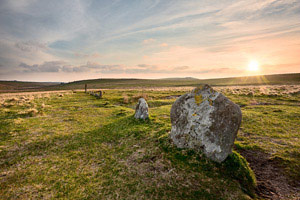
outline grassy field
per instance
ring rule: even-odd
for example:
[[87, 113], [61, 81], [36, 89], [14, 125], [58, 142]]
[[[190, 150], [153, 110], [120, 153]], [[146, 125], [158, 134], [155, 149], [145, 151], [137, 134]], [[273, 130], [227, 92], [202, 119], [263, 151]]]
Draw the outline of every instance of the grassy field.
[[[82, 92], [64, 92], [16, 94], [0, 96], [1, 107], [0, 112], [0, 199], [50, 199], [54, 198], [69, 199], [234, 199], [269, 198], [295, 199], [299, 198], [300, 162], [300, 134], [299, 130], [300, 118], [299, 85], [282, 86], [216, 87], [242, 108], [243, 120], [235, 145], [235, 150], [222, 165], [209, 161], [202, 155], [191, 151], [177, 149], [170, 143], [168, 136], [171, 127], [170, 120], [170, 108], [176, 97], [188, 92], [177, 88], [171, 88], [159, 90], [106, 90], [101, 100]], [[150, 119], [145, 122], [133, 119], [135, 105], [139, 97], [146, 98], [150, 108]], [[263, 173], [266, 167], [278, 170], [271, 172], [282, 179], [267, 176]], [[256, 175], [257, 185], [254, 175], [244, 158], [249, 161]], [[263, 163], [256, 163], [255, 158], [259, 156]], [[261, 164], [265, 166], [257, 169], [257, 164]], [[267, 185], [273, 187], [262, 188]]]
[[295, 73], [293, 74], [287, 74], [269, 75], [259, 76], [237, 77], [229, 78], [207, 79], [183, 78], [161, 79], [99, 79], [76, 81], [68, 83], [63, 83], [59, 84], [55, 83], [24, 82], [12, 81], [0, 81], [0, 92], [19, 92], [20, 90], [33, 91], [66, 90], [73, 90], [84, 89], [86, 83], [89, 89], [121, 89], [119, 88], [126, 89], [130, 88], [133, 89], [151, 88], [172, 87], [195, 87], [201, 84], [209, 84], [213, 86], [232, 86], [243, 85], [241, 86], [250, 85], [287, 85], [300, 84], [300, 73]]

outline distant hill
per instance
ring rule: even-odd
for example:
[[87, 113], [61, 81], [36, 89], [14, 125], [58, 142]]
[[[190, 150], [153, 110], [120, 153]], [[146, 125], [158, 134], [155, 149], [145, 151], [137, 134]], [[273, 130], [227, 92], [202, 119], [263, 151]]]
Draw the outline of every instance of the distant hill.
[[246, 85], [263, 85], [286, 84], [300, 84], [300, 73], [295, 73], [291, 74], [287, 74], [265, 75], [258, 76], [236, 77], [228, 78], [206, 79], [198, 79], [189, 77], [183, 78], [152, 79], [96, 79], [76, 81], [68, 83], [49, 83], [29, 82], [7, 81], [0, 81], [0, 92], [18, 91], [23, 90], [27, 91], [42, 90], [63, 90], [84, 89], [84, 85], [87, 84], [89, 89], [104, 88], [130, 88], [153, 87], [179, 87], [190, 86], [194, 87], [203, 84], [209, 84], [213, 86]]
[[0, 81], [0, 91], [3, 92], [21, 91], [35, 90], [43, 88], [50, 86], [52, 86], [60, 84], [61, 83], [53, 82], [32, 82], [14, 81]]
[[182, 77], [184, 78], [180, 77], [175, 77], [173, 78], [164, 78], [161, 80], [199, 80], [199, 79], [192, 77]]
[[300, 73], [296, 73], [292, 74], [287, 74], [269, 75], [259, 76], [237, 77], [228, 78], [208, 79], [184, 78], [155, 79], [101, 79], [85, 80], [72, 82], [58, 86], [61, 88], [68, 89], [83, 89], [85, 84], [87, 84], [89, 88], [123, 88], [146, 87], [176, 87], [191, 86], [195, 86], [203, 84], [209, 84], [213, 86], [239, 85], [263, 85], [286, 84], [300, 84]]

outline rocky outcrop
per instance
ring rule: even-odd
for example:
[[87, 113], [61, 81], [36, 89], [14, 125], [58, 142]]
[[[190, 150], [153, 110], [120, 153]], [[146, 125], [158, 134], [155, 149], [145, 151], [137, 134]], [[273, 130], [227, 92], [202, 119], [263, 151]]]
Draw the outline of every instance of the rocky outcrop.
[[172, 127], [170, 137], [175, 145], [180, 148], [190, 148], [204, 153], [209, 158], [217, 162], [221, 162], [225, 160], [228, 155], [232, 152], [232, 148], [242, 119], [242, 114], [239, 106], [232, 102], [222, 94], [213, 90], [209, 85], [203, 85], [205, 86], [196, 88], [190, 93], [183, 95], [176, 100], [171, 109], [171, 119]]

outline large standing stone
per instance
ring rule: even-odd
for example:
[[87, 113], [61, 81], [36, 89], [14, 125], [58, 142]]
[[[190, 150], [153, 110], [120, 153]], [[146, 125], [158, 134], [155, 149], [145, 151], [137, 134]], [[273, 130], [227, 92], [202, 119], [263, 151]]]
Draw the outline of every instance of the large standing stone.
[[172, 127], [170, 136], [175, 145], [179, 148], [189, 148], [201, 151], [209, 158], [217, 162], [223, 162], [231, 152], [242, 118], [242, 114], [239, 106], [232, 102], [222, 94], [215, 91], [208, 85], [204, 85], [203, 87], [197, 87], [190, 93], [183, 95], [176, 100], [171, 109], [171, 119]]
[[138, 104], [136, 106], [135, 116], [133, 116], [137, 119], [142, 119], [144, 120], [149, 117], [148, 110], [148, 105], [145, 99], [144, 98], [140, 98], [138, 101]]

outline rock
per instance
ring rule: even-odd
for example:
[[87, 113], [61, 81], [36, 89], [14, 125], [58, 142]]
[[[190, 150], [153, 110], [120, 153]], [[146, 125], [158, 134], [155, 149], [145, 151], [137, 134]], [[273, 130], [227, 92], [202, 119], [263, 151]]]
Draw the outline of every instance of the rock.
[[142, 119], [144, 120], [148, 118], [149, 117], [148, 110], [148, 105], [145, 99], [144, 98], [141, 98], [138, 100], [138, 104], [136, 105], [136, 109], [134, 117], [137, 119]]
[[208, 85], [203, 85], [205, 86], [196, 88], [190, 93], [183, 95], [176, 100], [171, 109], [171, 119], [172, 127], [170, 137], [174, 144], [179, 148], [189, 148], [203, 152], [206, 156], [214, 161], [219, 162], [224, 161], [231, 152], [242, 118], [242, 114], [239, 106], [232, 102], [222, 94], [215, 91]]

